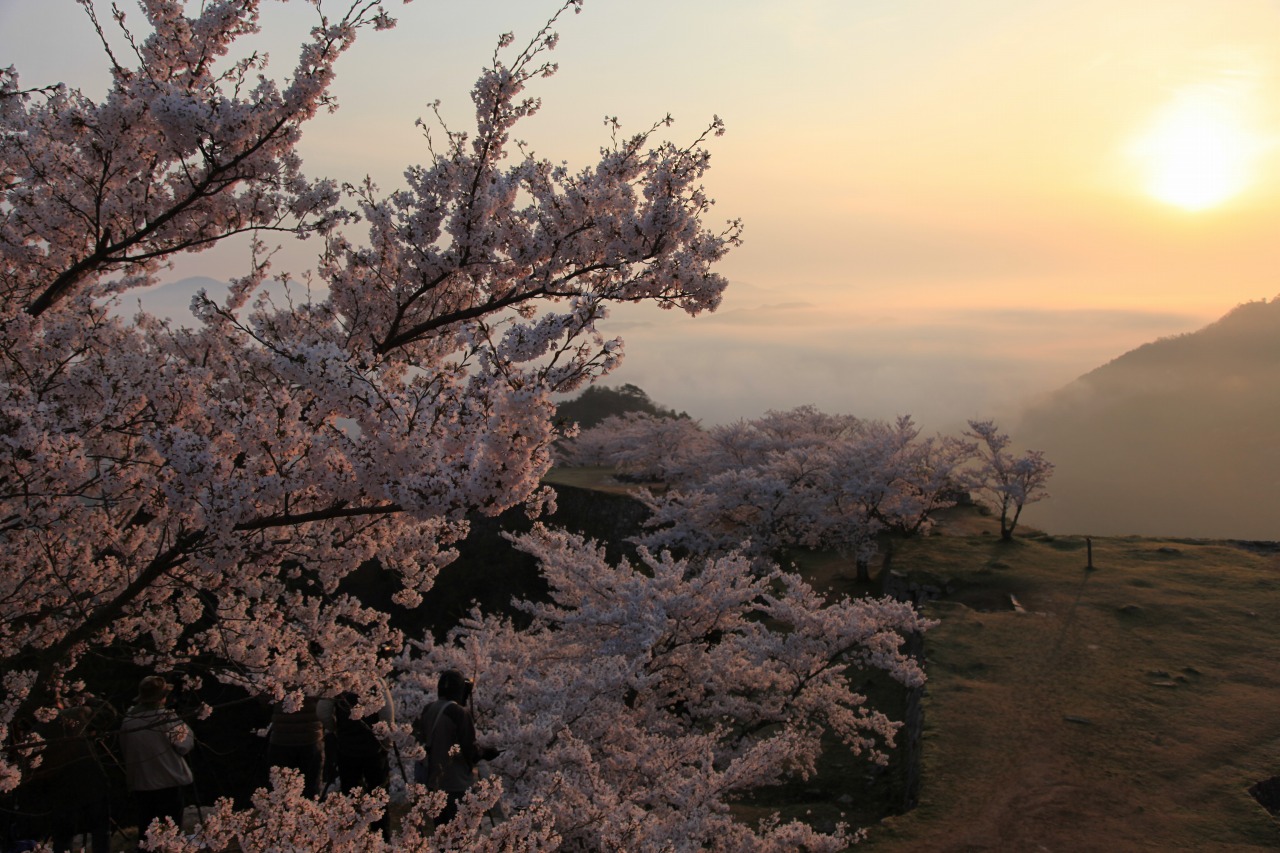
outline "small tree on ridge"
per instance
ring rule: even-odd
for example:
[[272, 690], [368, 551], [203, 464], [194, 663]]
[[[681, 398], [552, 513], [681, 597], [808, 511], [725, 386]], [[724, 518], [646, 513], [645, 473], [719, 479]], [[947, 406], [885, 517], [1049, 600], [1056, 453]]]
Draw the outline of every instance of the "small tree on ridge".
[[1030, 450], [1019, 457], [1013, 456], [1008, 450], [1010, 439], [1008, 435], [1000, 432], [994, 422], [970, 420], [967, 435], [976, 441], [979, 464], [972, 478], [971, 485], [988, 505], [999, 511], [1000, 533], [1002, 541], [1010, 541], [1024, 506], [1049, 496], [1046, 486], [1054, 468], [1041, 451]]

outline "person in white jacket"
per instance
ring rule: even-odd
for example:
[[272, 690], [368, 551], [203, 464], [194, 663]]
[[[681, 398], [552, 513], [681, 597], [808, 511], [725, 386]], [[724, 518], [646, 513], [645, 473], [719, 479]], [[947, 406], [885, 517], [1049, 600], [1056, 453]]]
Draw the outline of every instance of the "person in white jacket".
[[121, 726], [120, 743], [125, 763], [127, 787], [132, 794], [137, 811], [139, 839], [143, 836], [153, 820], [167, 816], [180, 826], [184, 807], [184, 791], [193, 781], [192, 772], [184, 757], [194, 746], [195, 740], [193, 731], [166, 705], [171, 686], [162, 676], [148, 676], [141, 681], [134, 706], [129, 709]]

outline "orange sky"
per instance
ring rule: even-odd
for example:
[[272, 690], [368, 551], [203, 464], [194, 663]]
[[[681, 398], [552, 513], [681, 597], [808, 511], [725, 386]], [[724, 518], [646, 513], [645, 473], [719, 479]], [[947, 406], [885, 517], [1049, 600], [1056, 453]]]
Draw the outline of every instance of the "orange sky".
[[[524, 134], [540, 154], [582, 165], [607, 138], [600, 118], [616, 115], [635, 130], [671, 111], [676, 138], [693, 138], [713, 113], [724, 117], [730, 132], [714, 143], [709, 188], [718, 201], [715, 217], [746, 219], [746, 244], [722, 265], [734, 284], [717, 316], [687, 321], [667, 312], [619, 310], [611, 327], [627, 339], [628, 361], [609, 382], [634, 381], [663, 403], [714, 422], [807, 403], [873, 417], [909, 413], [938, 428], [975, 414], [998, 416], [1147, 340], [1198, 328], [1240, 302], [1278, 295], [1280, 210], [1280, 4], [1264, 0], [795, 0], [587, 0], [584, 11], [561, 22], [560, 74], [538, 86], [546, 106]], [[340, 112], [315, 122], [303, 151], [310, 170], [349, 181], [368, 173], [391, 188], [405, 164], [426, 159], [414, 121], [436, 97], [456, 125], [465, 123], [468, 87], [501, 31], [514, 29], [521, 44], [555, 8], [538, 0], [477, 0], [448, 4], [421, 1], [393, 8], [403, 22], [394, 33], [366, 34], [340, 69]], [[71, 0], [1, 0], [0, 62], [16, 64], [29, 85], [64, 79], [92, 90], [105, 84], [91, 31]], [[1237, 169], [1242, 189], [1218, 205], [1192, 213], [1153, 198], [1148, 186], [1161, 158], [1184, 170]], [[266, 5], [264, 41], [282, 74], [313, 9], [296, 2]], [[226, 276], [242, 270], [237, 251], [197, 256], [174, 274]], [[1152, 130], [1163, 122], [1218, 152], [1199, 161]], [[1168, 119], [1177, 103], [1210, 103], [1192, 120]]]

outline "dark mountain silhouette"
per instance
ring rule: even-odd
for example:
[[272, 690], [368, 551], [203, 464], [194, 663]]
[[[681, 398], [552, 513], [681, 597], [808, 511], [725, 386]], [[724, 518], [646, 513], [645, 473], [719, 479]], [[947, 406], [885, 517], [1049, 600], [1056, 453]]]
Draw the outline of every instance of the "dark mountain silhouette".
[[561, 402], [557, 407], [557, 419], [565, 423], [577, 423], [583, 430], [597, 425], [607, 417], [624, 415], [629, 412], [638, 412], [662, 418], [688, 418], [686, 413], [680, 413], [652, 401], [646, 392], [632, 384], [625, 384], [618, 388], [591, 385], [577, 397]]
[[1052, 498], [1027, 510], [1031, 523], [1062, 533], [1170, 535], [1201, 538], [1280, 539], [1280, 300], [1244, 303], [1200, 331], [1148, 343], [1083, 376], [1028, 412], [1015, 435], [1023, 445], [1044, 451], [1057, 468], [1050, 486]]

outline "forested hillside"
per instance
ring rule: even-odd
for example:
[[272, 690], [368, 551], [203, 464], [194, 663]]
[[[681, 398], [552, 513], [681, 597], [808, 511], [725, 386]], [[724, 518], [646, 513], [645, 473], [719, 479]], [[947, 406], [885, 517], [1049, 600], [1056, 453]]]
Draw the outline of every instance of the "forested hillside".
[[666, 418], [687, 418], [688, 414], [680, 413], [654, 402], [644, 390], [633, 384], [625, 384], [617, 388], [601, 385], [590, 386], [577, 397], [561, 402], [557, 407], [557, 420], [566, 424], [576, 423], [582, 429], [594, 427], [610, 416], [620, 416], [631, 412]]
[[1027, 445], [1044, 450], [1057, 466], [1052, 499], [1028, 511], [1029, 519], [1054, 531], [1102, 534], [1133, 534], [1273, 540], [1280, 536], [1280, 448], [1275, 439], [1280, 416], [1280, 300], [1245, 303], [1201, 331], [1146, 344], [1087, 374], [1029, 412], [1017, 433]]

